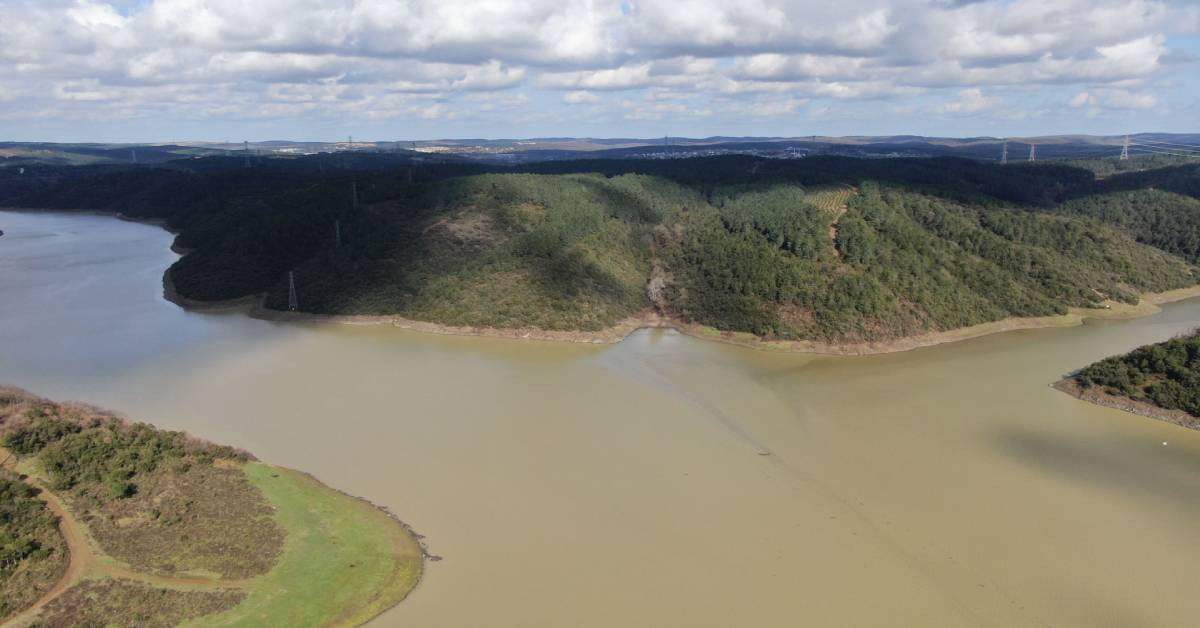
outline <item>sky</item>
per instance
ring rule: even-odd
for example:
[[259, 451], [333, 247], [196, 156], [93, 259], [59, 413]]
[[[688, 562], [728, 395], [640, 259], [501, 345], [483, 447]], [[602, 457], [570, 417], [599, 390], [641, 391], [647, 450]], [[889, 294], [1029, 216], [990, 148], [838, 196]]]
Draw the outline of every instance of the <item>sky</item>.
[[0, 0], [0, 140], [137, 142], [269, 140], [415, 140], [445, 138], [880, 135], [900, 134], [1010, 137], [1069, 133], [1200, 132], [1200, 1], [1187, 0]]

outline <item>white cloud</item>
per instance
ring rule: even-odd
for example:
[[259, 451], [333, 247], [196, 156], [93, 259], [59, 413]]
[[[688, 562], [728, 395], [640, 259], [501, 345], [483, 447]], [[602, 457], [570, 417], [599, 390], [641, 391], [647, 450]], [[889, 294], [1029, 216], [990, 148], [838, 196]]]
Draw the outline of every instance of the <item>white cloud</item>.
[[[808, 99], [865, 100], [933, 95], [945, 102], [931, 109], [947, 115], [998, 114], [993, 107], [1000, 92], [1037, 86], [1072, 90], [1071, 108], [1147, 109], [1161, 106], [1167, 86], [1154, 80], [1170, 73], [1172, 60], [1187, 57], [1167, 35], [1200, 35], [1200, 8], [1183, 0], [984, 0], [962, 3], [915, 0], [747, 0], [732, 3], [722, 0], [459, 0], [149, 0], [124, 13], [99, 0], [0, 0], [0, 89], [7, 107], [57, 109], [64, 115], [99, 117], [174, 113], [177, 117], [227, 115], [408, 115], [444, 119], [455, 110], [445, 102], [473, 94], [529, 89], [562, 92], [534, 102], [567, 104], [598, 103], [597, 91], [657, 90], [715, 100], [742, 98], [747, 111]], [[711, 103], [691, 105], [689, 112], [711, 111]], [[433, 98], [445, 108], [410, 103]]]
[[572, 91], [564, 94], [563, 99], [564, 102], [572, 104], [581, 104], [598, 102], [600, 99], [596, 94], [585, 91]]
[[1152, 108], [1157, 105], [1157, 99], [1155, 95], [1148, 93], [1135, 93], [1125, 90], [1113, 90], [1107, 100], [1108, 106], [1116, 108], [1131, 109], [1147, 109]]
[[642, 88], [656, 83], [651, 77], [649, 62], [635, 65], [602, 70], [549, 73], [542, 74], [539, 80], [539, 85], [547, 88], [570, 89], [616, 90]]
[[1138, 92], [1117, 88], [1101, 88], [1088, 92], [1080, 92], [1070, 99], [1069, 106], [1076, 108], [1088, 108], [1093, 110], [1110, 109], [1149, 109], [1155, 107], [1158, 103], [1158, 99], [1154, 94], [1146, 92]]
[[980, 88], [972, 88], [961, 91], [957, 100], [944, 103], [934, 108], [937, 113], [959, 114], [974, 114], [993, 107], [998, 103], [997, 99], [986, 96]]
[[439, 103], [420, 109], [420, 114], [423, 119], [440, 119], [450, 117], [454, 117], [455, 113], [449, 110], [449, 108], [444, 104]]
[[1071, 107], [1080, 108], [1088, 106], [1094, 106], [1097, 101], [1096, 97], [1090, 93], [1085, 91], [1079, 93], [1072, 97], [1069, 103]]
[[735, 107], [734, 112], [759, 117], [774, 117], [786, 115], [795, 114], [799, 108], [805, 105], [808, 101], [805, 99], [790, 98], [782, 100], [760, 101], [750, 103], [747, 107]]

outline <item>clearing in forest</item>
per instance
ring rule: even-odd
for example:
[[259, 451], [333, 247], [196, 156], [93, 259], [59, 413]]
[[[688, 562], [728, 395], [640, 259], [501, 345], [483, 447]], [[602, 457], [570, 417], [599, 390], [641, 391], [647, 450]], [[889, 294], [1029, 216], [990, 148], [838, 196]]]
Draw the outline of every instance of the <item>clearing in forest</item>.
[[848, 185], [836, 186], [838, 187], [815, 188], [808, 191], [807, 198], [812, 204], [832, 215], [829, 231], [829, 236], [834, 248], [835, 254], [841, 257], [836, 245], [838, 222], [848, 209], [849, 198], [858, 193], [858, 188]]

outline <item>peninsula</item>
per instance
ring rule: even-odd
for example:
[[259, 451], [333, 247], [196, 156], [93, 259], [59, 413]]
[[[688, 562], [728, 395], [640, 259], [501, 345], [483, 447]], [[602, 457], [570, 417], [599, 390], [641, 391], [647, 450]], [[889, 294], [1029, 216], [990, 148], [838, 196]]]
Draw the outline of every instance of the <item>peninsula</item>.
[[1166, 421], [1192, 429], [1200, 430], [1200, 329], [1160, 343], [1143, 346], [1126, 354], [1107, 358], [1079, 370], [1055, 384], [1057, 389], [1087, 401]]
[[52, 625], [224, 625], [248, 620], [260, 625], [360, 625], [401, 601], [420, 580], [425, 552], [413, 532], [385, 511], [325, 486], [307, 474], [259, 462], [246, 452], [204, 442], [179, 432], [166, 432], [83, 405], [54, 403], [14, 388], [0, 388], [0, 497], [0, 620], [15, 626]]

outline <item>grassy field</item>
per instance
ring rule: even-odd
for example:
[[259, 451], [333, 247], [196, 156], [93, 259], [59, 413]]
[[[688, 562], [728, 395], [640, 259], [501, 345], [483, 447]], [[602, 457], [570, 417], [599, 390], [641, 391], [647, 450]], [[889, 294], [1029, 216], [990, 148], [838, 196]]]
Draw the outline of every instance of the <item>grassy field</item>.
[[231, 610], [196, 620], [191, 626], [283, 626], [360, 625], [404, 599], [418, 581], [422, 573], [423, 553], [415, 538], [387, 514], [361, 500], [333, 491], [306, 474], [252, 462], [244, 467], [251, 482], [261, 490], [276, 511], [276, 520], [287, 532], [284, 550], [275, 568], [246, 587], [247, 599]]

